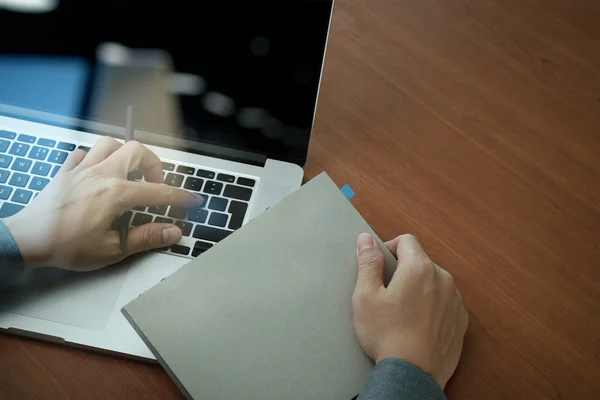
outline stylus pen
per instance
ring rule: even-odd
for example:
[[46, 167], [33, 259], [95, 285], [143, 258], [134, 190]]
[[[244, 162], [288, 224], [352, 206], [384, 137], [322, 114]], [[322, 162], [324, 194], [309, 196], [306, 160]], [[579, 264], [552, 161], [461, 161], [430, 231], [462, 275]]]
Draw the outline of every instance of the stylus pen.
[[[123, 215], [119, 217], [119, 232], [121, 251], [124, 252], [127, 246], [128, 233], [129, 229], [129, 221]], [[126, 127], [125, 136], [125, 144], [133, 139], [134, 134], [133, 127], [133, 109], [130, 104], [127, 109]]]

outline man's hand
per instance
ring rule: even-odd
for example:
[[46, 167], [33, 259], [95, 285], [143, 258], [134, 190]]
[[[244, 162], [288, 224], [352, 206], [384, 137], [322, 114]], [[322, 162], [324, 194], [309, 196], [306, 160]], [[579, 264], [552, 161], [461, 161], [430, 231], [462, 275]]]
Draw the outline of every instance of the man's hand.
[[[185, 191], [168, 186], [163, 183], [163, 174], [161, 162], [157, 156], [138, 142], [130, 142], [123, 145], [111, 138], [103, 138], [87, 153], [82, 150], [77, 150], [71, 154], [56, 177], [34, 201], [22, 211], [4, 221], [16, 241], [27, 268], [50, 266], [73, 270], [92, 270], [113, 264], [134, 253], [175, 244], [181, 240], [182, 232], [176, 225], [152, 223], [130, 229], [125, 253], [121, 251], [119, 235], [115, 225], [116, 218], [136, 206], [178, 205], [195, 206], [201, 204], [202, 198]], [[143, 169], [146, 182], [127, 181], [127, 175], [137, 168]]]
[[411, 235], [403, 235], [385, 244], [398, 259], [397, 268], [387, 288], [384, 285], [384, 254], [370, 234], [362, 234], [357, 238], [358, 278], [353, 297], [354, 326], [359, 342], [367, 354], [376, 362], [389, 358], [400, 358], [415, 365], [430, 375], [443, 389], [457, 367], [463, 346], [463, 340], [468, 324], [468, 316], [452, 276], [430, 260], [415, 237]]

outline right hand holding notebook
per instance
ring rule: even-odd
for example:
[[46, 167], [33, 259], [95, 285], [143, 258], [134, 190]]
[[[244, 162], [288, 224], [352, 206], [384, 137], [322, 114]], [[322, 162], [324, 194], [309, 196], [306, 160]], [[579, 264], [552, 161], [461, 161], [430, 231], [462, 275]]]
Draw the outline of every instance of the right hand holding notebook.
[[415, 237], [411, 235], [402, 235], [385, 244], [398, 260], [397, 268], [388, 286], [384, 286], [384, 253], [370, 234], [361, 234], [357, 239], [358, 277], [353, 297], [354, 326], [359, 342], [369, 357], [377, 363], [386, 358], [399, 358], [415, 365], [430, 375], [443, 389], [455, 370], [459, 360], [468, 323], [468, 316], [452, 276], [431, 261]]

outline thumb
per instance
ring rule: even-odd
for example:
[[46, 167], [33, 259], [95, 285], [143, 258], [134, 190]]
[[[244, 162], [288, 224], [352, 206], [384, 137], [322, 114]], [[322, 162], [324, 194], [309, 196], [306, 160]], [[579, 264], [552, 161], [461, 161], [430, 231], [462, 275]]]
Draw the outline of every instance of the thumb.
[[358, 264], [358, 276], [355, 291], [375, 291], [384, 285], [384, 275], [385, 257], [379, 245], [372, 235], [367, 233], [363, 233], [358, 236], [356, 241]]
[[170, 246], [179, 242], [182, 237], [182, 232], [178, 227], [170, 224], [156, 223], [148, 223], [134, 228], [129, 231], [125, 253], [125, 257], [144, 251]]

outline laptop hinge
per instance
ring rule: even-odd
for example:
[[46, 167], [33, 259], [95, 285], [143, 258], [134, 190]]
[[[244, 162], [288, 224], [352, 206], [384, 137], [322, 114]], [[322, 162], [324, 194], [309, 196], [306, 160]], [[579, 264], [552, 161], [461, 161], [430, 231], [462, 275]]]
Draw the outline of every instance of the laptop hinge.
[[135, 129], [135, 139], [140, 140], [142, 143], [154, 145], [211, 157], [263, 167], [265, 166], [267, 158], [266, 155], [249, 151], [208, 143], [191, 140], [183, 137], [179, 137], [157, 134]]
[[[190, 140], [185, 138], [158, 134], [136, 129], [134, 138], [145, 144], [154, 145], [196, 154], [262, 167], [266, 165], [267, 156], [263, 154], [224, 146]], [[122, 139], [123, 135], [120, 130], [114, 131], [103, 129], [100, 134], [111, 136]], [[88, 131], [94, 126], [100, 124], [88, 123], [86, 127]]]
[[193, 142], [190, 147], [190, 145], [180, 148], [179, 150], [190, 152], [201, 155], [247, 164], [263, 167], [265, 166], [267, 159], [266, 155], [257, 153], [210, 144]]

